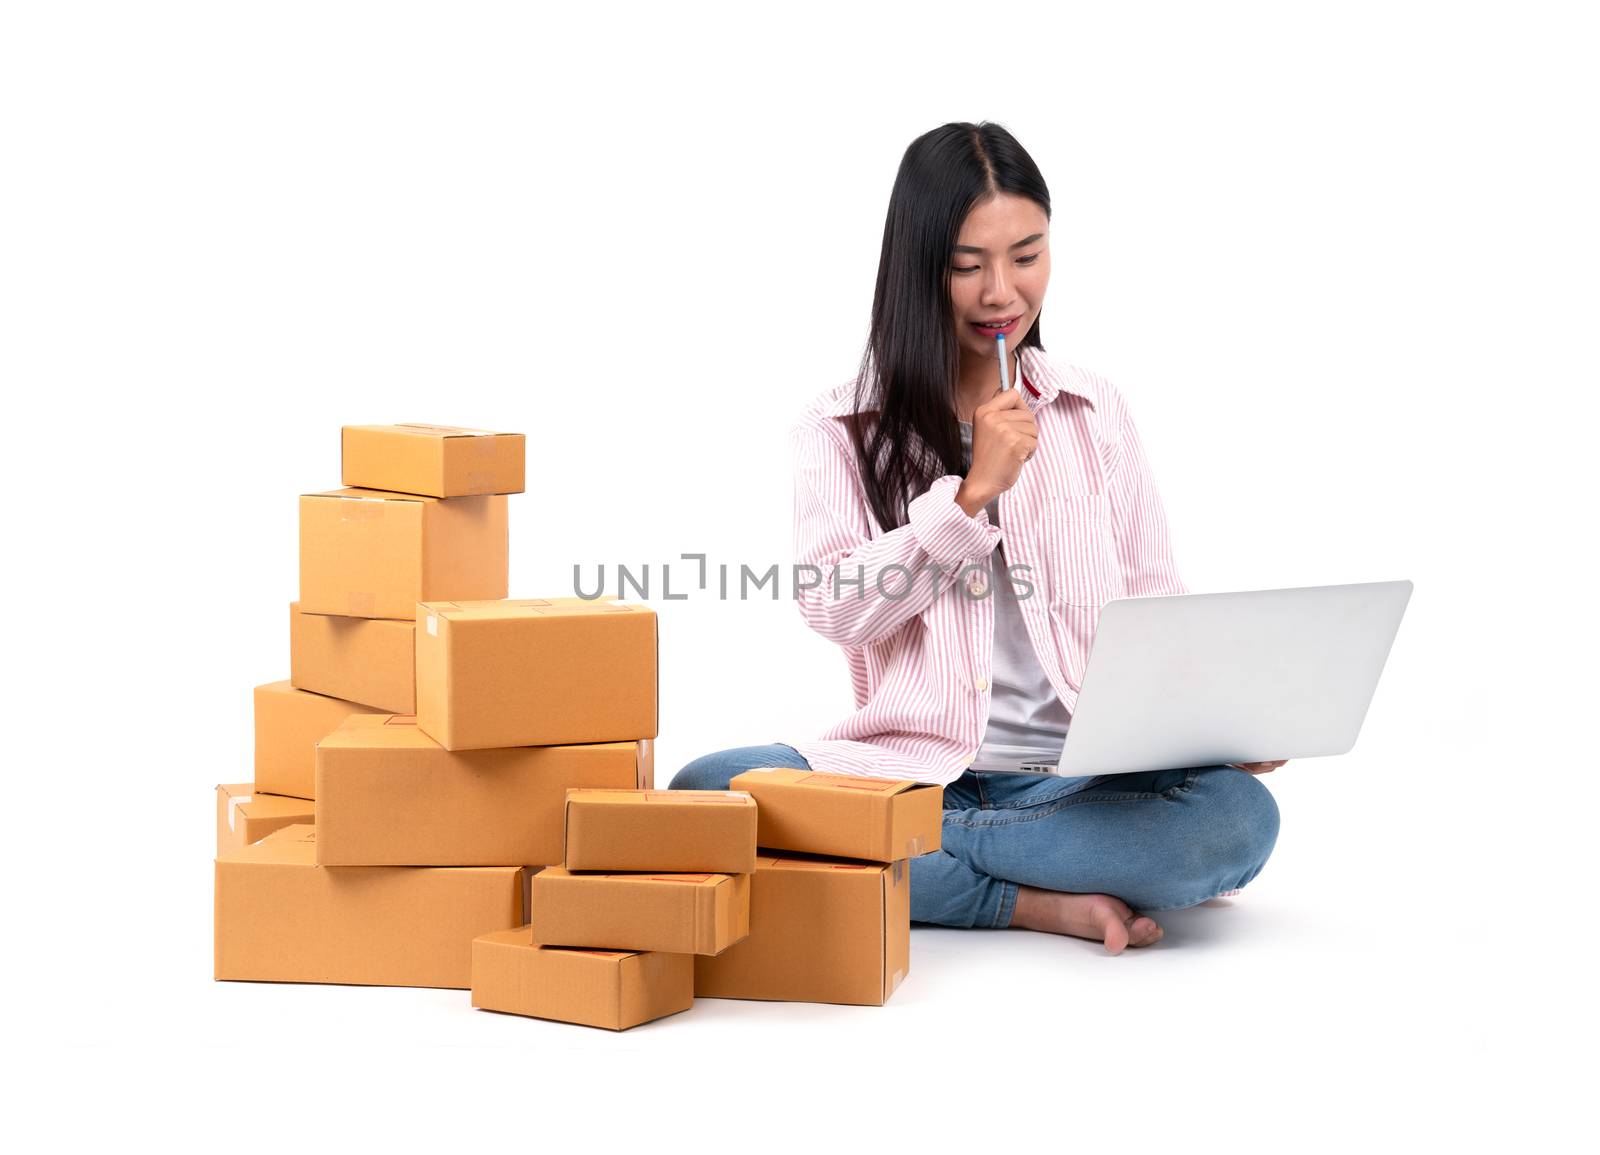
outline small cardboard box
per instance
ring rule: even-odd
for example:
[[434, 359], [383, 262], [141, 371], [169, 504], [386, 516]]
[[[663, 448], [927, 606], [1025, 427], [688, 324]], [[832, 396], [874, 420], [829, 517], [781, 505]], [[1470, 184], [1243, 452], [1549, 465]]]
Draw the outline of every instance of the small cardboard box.
[[503, 601], [449, 601], [416, 605], [417, 718], [422, 730], [449, 750], [632, 740], [657, 737], [657, 618], [649, 607], [607, 599], [591, 601], [573, 597]]
[[251, 844], [288, 825], [314, 823], [314, 805], [311, 800], [270, 794], [255, 794], [253, 783], [217, 785], [217, 855]]
[[472, 942], [472, 1005], [477, 1008], [619, 1030], [689, 1009], [693, 1002], [693, 956], [685, 954], [544, 947], [531, 943], [528, 927], [481, 935]]
[[402, 424], [342, 427], [342, 485], [444, 498], [462, 496], [519, 493], [524, 491], [525, 435], [427, 424]]
[[534, 876], [531, 883], [530, 919], [534, 943], [562, 946], [615, 948], [716, 955], [749, 934], [750, 874], [692, 873], [573, 873], [551, 865]]
[[294, 824], [276, 832], [262, 841], [218, 857], [215, 864], [215, 975], [216, 979], [463, 988], [471, 986], [471, 941], [479, 935], [524, 925], [524, 870], [519, 867], [323, 867], [316, 864], [313, 827]]
[[749, 792], [758, 804], [758, 842], [761, 847], [878, 862], [909, 858], [940, 849], [943, 814], [943, 787], [909, 781], [847, 776], [787, 768], [755, 768], [733, 777], [729, 788]]
[[908, 972], [910, 948], [909, 860], [901, 859], [889, 864], [849, 862], [818, 857], [762, 855], [752, 882], [750, 936], [716, 956], [695, 956], [696, 996], [867, 1005], [883, 1005]]
[[605, 743], [448, 752], [420, 731], [410, 716], [365, 715], [354, 717], [322, 739], [317, 748], [318, 861], [325, 865], [544, 865], [562, 862], [565, 793], [571, 787], [638, 788], [653, 779], [652, 741]]
[[378, 713], [370, 707], [294, 688], [287, 680], [254, 687], [255, 781], [256, 791], [300, 798], [315, 798], [315, 743], [352, 715]]
[[417, 601], [504, 598], [508, 587], [508, 533], [505, 495], [443, 498], [352, 488], [300, 496], [300, 604], [301, 612], [414, 621]]
[[575, 789], [566, 794], [564, 867], [570, 871], [632, 871], [747, 874], [755, 870], [757, 810], [754, 800], [746, 793], [732, 791]]
[[415, 712], [415, 621], [337, 616], [301, 612], [298, 603], [290, 603], [290, 682], [294, 687], [397, 713]]

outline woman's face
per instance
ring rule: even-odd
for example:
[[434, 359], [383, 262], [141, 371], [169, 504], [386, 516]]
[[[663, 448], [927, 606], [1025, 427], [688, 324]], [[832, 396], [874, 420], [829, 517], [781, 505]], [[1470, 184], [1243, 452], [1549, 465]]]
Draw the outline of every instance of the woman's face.
[[950, 287], [952, 311], [964, 360], [973, 355], [992, 360], [996, 358], [995, 328], [979, 328], [977, 323], [1000, 319], [1012, 322], [1004, 327], [1008, 351], [1014, 351], [1035, 322], [1041, 308], [1049, 278], [1048, 220], [1040, 206], [1030, 199], [1003, 192], [973, 206], [962, 225], [951, 260]]

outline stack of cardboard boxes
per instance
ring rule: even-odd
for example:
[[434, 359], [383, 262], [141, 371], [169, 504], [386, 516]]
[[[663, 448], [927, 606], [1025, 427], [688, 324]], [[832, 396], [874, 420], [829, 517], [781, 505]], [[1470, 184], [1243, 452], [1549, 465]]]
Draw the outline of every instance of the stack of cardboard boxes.
[[[651, 781], [650, 746], [656, 732], [654, 615], [639, 606], [616, 612], [608, 603], [508, 602], [507, 494], [523, 491], [524, 437], [432, 426], [347, 427], [343, 432], [343, 489], [300, 498], [300, 599], [290, 607], [291, 679], [256, 688], [256, 781], [218, 788], [218, 855], [215, 867], [215, 976], [230, 979], [469, 987], [472, 938], [526, 923], [527, 867], [560, 861], [562, 809], [567, 786], [643, 786]], [[627, 612], [647, 625], [610, 653], [618, 679], [631, 679], [633, 712], [599, 741], [571, 730], [561, 746], [475, 740], [469, 726], [453, 741], [417, 718], [417, 622], [425, 619], [439, 637], [437, 615], [472, 617], [469, 642], [494, 649], [506, 616], [520, 620], [548, 612], [585, 620]], [[559, 676], [565, 656], [558, 649], [541, 651], [536, 659]], [[490, 659], [481, 648], [463, 656], [479, 673]], [[574, 639], [544, 633], [536, 640], [558, 645]], [[537, 698], [520, 706], [538, 713]]]
[[657, 619], [649, 608], [608, 599], [508, 599], [506, 495], [523, 490], [523, 437], [427, 425], [345, 428], [342, 490], [301, 497], [300, 600], [290, 606], [291, 679], [256, 688], [256, 782], [218, 787], [214, 974], [220, 979], [472, 987], [473, 1006], [621, 1029], [687, 1008], [695, 996], [883, 1004], [909, 969], [909, 857], [938, 849], [943, 793], [936, 787], [780, 769], [746, 771], [726, 793], [653, 790], [658, 671]]
[[531, 926], [481, 936], [473, 949], [473, 1005], [484, 1008], [621, 1029], [689, 1008], [694, 996], [883, 1005], [909, 970], [909, 858], [939, 849], [943, 792], [936, 787], [791, 769], [753, 769], [733, 778], [730, 791], [569, 790], [566, 797], [563, 865], [539, 871], [532, 880]]

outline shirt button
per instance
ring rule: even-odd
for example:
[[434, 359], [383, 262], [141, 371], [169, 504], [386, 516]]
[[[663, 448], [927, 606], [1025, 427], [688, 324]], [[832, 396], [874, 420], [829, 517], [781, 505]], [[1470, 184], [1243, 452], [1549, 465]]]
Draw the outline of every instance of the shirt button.
[[972, 596], [981, 597], [987, 588], [985, 582], [980, 578], [973, 578], [969, 582], [967, 587], [968, 591]]
[[981, 692], [987, 691], [988, 686], [987, 679], [980, 677], [976, 683], [976, 689]]

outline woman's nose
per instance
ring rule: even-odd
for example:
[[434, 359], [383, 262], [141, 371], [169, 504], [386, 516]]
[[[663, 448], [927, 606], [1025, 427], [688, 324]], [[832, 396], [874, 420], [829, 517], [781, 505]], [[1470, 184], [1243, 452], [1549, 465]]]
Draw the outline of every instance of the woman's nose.
[[1009, 302], [1012, 297], [1011, 287], [1004, 271], [997, 269], [986, 278], [985, 288], [983, 299], [986, 304], [1004, 304]]

